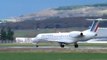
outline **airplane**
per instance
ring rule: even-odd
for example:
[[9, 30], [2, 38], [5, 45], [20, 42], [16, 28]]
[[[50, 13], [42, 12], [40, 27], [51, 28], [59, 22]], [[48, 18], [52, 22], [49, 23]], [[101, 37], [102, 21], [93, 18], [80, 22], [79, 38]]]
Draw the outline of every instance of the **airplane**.
[[64, 48], [65, 46], [65, 45], [73, 43], [75, 48], [78, 48], [78, 43], [77, 42], [82, 40], [83, 42], [83, 40], [86, 41], [95, 37], [96, 36], [97, 36], [96, 30], [97, 32], [98, 26], [100, 21], [106, 21], [107, 19], [98, 18], [96, 19], [85, 19], [88, 20], [93, 21], [93, 22], [89, 29], [82, 31], [78, 31], [66, 32], [60, 33], [62, 32], [58, 33], [41, 33], [36, 36], [32, 41], [32, 43], [35, 43], [36, 45], [36, 47], [38, 47], [38, 43], [41, 42], [58, 42], [61, 48]]

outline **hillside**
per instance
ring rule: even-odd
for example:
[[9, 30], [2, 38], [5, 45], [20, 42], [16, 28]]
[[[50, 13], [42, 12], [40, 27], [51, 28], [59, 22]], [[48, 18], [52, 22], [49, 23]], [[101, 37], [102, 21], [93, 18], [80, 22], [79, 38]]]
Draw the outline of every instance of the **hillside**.
[[[63, 6], [65, 7], [52, 8], [40, 11], [40, 12], [33, 13], [25, 15], [22, 15], [18, 17], [13, 17], [17, 20], [22, 22], [10, 23], [6, 23], [5, 25], [11, 26], [12, 28], [17, 29], [30, 29], [45, 28], [63, 28], [78, 27], [85, 27], [89, 26], [90, 22], [89, 22], [84, 19], [91, 18], [107, 18], [107, 4], [96, 4], [94, 5], [77, 6]], [[106, 24], [107, 22], [103, 22], [102, 22], [100, 26], [107, 26], [107, 24]], [[4, 26], [2, 25], [0, 25], [0, 26]]]
[[77, 6], [69, 6], [54, 8], [52, 8], [40, 11], [40, 12], [28, 14], [29, 15], [24, 15], [17, 17], [16, 18], [16, 19], [21, 20], [44, 20], [51, 17], [58, 17], [62, 18], [73, 17], [100, 17], [104, 15], [107, 15], [107, 4], [96, 4], [94, 5]]

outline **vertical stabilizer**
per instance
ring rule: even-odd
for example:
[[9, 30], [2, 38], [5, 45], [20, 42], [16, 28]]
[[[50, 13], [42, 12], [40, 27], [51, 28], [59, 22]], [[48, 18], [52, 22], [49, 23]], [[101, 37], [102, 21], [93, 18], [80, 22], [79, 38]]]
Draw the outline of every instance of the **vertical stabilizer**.
[[100, 21], [107, 21], [107, 19], [97, 18], [99, 19], [86, 19], [92, 21], [93, 21], [93, 22], [90, 28], [90, 31], [95, 32], [97, 31], [99, 24]]
[[99, 24], [99, 22], [100, 21], [97, 20], [93, 21], [93, 22], [90, 28], [90, 31], [96, 32], [98, 28]]

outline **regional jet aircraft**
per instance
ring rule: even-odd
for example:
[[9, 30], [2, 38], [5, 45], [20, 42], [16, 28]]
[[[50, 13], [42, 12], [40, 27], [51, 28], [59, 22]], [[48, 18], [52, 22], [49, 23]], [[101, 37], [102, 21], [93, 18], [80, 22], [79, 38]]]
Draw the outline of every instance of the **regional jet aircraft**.
[[70, 44], [73, 43], [75, 48], [78, 48], [78, 46], [77, 42], [81, 40], [82, 40], [86, 41], [95, 37], [96, 36], [97, 36], [96, 30], [97, 32], [98, 26], [100, 21], [104, 21], [107, 20], [107, 19], [97, 18], [99, 19], [86, 19], [92, 21], [93, 21], [93, 22], [89, 29], [82, 31], [75, 31], [63, 33], [42, 33], [37, 35], [32, 41], [32, 43], [36, 43], [37, 48], [38, 47], [38, 43], [41, 42], [45, 41], [52, 42], [57, 42], [60, 44], [60, 48], [61, 46], [63, 49], [66, 44]]

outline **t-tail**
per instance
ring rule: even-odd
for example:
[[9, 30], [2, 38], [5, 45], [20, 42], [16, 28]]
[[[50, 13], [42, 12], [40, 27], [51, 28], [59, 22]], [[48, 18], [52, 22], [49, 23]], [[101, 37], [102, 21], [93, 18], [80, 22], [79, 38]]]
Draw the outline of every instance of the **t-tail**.
[[93, 22], [90, 28], [90, 31], [95, 32], [97, 31], [99, 25], [99, 21], [97, 20], [93, 21]]
[[86, 19], [92, 21], [93, 21], [93, 22], [89, 30], [93, 32], [96, 32], [98, 30], [99, 22], [102, 21], [107, 21], [107, 19], [97, 18], [99, 19]]

